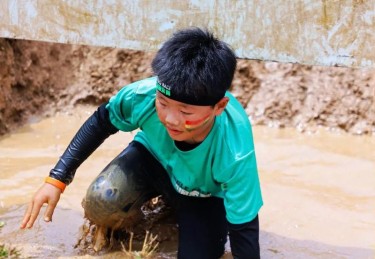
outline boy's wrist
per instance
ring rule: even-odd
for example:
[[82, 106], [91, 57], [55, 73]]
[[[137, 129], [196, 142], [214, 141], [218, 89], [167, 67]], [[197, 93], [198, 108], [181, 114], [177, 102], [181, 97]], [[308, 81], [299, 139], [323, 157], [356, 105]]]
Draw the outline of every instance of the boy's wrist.
[[48, 177], [45, 178], [45, 183], [48, 183], [60, 189], [61, 191], [61, 193], [63, 193], [66, 187], [66, 184], [58, 180], [48, 176]]

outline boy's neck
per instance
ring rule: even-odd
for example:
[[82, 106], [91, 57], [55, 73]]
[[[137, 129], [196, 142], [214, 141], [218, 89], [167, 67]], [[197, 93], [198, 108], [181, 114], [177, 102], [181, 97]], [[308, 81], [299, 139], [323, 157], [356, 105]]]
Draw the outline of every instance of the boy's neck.
[[188, 151], [192, 150], [201, 144], [201, 142], [194, 143], [190, 143], [183, 141], [174, 141], [177, 148], [181, 150], [182, 151]]

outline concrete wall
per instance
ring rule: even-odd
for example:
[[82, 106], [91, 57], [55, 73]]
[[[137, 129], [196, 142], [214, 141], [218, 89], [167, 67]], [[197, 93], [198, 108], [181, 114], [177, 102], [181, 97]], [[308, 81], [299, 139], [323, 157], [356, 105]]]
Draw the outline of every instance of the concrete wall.
[[146, 50], [154, 50], [177, 29], [189, 26], [197, 26], [206, 27], [214, 31], [216, 35], [232, 45], [239, 57], [245, 58], [318, 65], [360, 67], [375, 67], [375, 0], [184, 0], [180, 1], [170, 0], [97, 0], [90, 1], [65, 0], [1, 0], [0, 11], [0, 37], [80, 44], [94, 45]]

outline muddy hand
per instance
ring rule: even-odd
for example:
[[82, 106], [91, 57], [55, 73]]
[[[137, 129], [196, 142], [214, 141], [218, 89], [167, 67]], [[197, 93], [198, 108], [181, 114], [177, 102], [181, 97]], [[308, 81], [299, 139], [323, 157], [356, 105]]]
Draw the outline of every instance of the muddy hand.
[[28, 207], [24, 215], [22, 222], [20, 226], [21, 229], [28, 228], [32, 227], [39, 214], [40, 210], [44, 203], [47, 203], [47, 207], [44, 216], [44, 220], [47, 222], [52, 221], [52, 216], [55, 208], [60, 198], [61, 193], [60, 189], [50, 184], [46, 183], [36, 192], [31, 201], [28, 205]]

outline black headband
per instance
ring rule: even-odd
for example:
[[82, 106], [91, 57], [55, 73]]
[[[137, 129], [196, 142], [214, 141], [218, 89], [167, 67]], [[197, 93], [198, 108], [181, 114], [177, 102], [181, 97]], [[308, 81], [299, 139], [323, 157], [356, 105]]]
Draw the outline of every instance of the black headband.
[[202, 96], [198, 96], [193, 94], [182, 94], [175, 91], [173, 91], [173, 87], [170, 86], [157, 80], [156, 86], [157, 90], [165, 96], [176, 101], [178, 101], [187, 104], [201, 106], [212, 106], [216, 104], [220, 101], [219, 100], [223, 98], [225, 94], [225, 92], [221, 94], [217, 94], [214, 96], [210, 96], [206, 95]]

